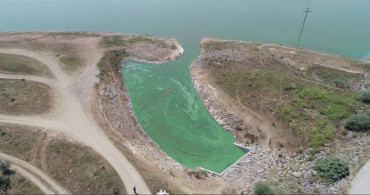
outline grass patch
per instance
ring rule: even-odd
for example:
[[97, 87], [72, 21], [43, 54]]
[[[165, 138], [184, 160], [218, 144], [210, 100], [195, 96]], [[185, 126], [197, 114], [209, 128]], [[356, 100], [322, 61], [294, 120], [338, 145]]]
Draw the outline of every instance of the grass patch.
[[162, 48], [171, 48], [171, 45], [170, 45], [164, 40], [159, 39], [155, 37], [148, 35], [133, 35], [132, 38], [126, 41], [126, 44], [135, 44], [141, 42], [143, 42], [150, 43]]
[[[359, 93], [351, 90], [347, 90], [343, 91], [317, 84], [295, 77], [289, 75], [285, 73], [273, 70], [259, 69], [233, 71], [230, 69], [222, 69], [212, 72], [217, 84], [223, 88], [233, 97], [237, 100], [240, 100], [242, 104], [254, 110], [260, 110], [269, 116], [273, 115], [273, 117], [284, 124], [289, 130], [292, 137], [289, 143], [296, 146], [300, 144], [313, 146], [315, 151], [325, 143], [322, 139], [330, 140], [334, 134], [335, 127], [331, 124], [336, 124], [338, 120], [344, 119], [355, 113], [358, 107], [367, 106], [358, 100]], [[326, 125], [320, 126], [322, 120], [328, 121]], [[324, 130], [326, 132], [316, 133], [320, 130]], [[307, 134], [307, 138], [302, 136]]]
[[131, 38], [127, 40], [123, 40], [122, 37], [122, 35], [115, 35], [111, 36], [105, 36], [104, 38], [104, 42], [106, 45], [119, 46], [128, 46], [133, 45], [137, 43], [148, 43], [153, 44], [159, 47], [164, 48], [168, 48], [175, 49], [177, 48], [176, 45], [172, 44], [171, 45], [169, 44], [164, 40], [154, 37], [150, 35], [132, 35], [132, 37]]
[[309, 142], [310, 142], [309, 146], [313, 149], [310, 152], [311, 155], [313, 155], [319, 152], [320, 152], [320, 148], [326, 143], [334, 139], [335, 133], [336, 131], [334, 125], [329, 122], [325, 120], [321, 120], [317, 121], [314, 128], [311, 132], [309, 138]]
[[120, 35], [116, 35], [112, 36], [105, 36], [104, 39], [104, 43], [108, 45], [122, 46], [125, 42], [122, 38], [122, 36]]
[[43, 192], [35, 185], [29, 181], [21, 175], [17, 173], [14, 174], [10, 176], [11, 184], [12, 188], [6, 193], [8, 194], [43, 194]]
[[[12, 124], [6, 124], [0, 123], [0, 147], [2, 152], [16, 157], [26, 161], [30, 161], [31, 151], [33, 146], [36, 141], [36, 137], [40, 135], [40, 131], [33, 131], [27, 130], [21, 126]], [[16, 172], [10, 175], [11, 184], [12, 188], [8, 192], [8, 194], [41, 194], [42, 192], [32, 183], [27, 180]]]
[[5, 114], [41, 114], [46, 112], [51, 109], [52, 105], [53, 94], [51, 90], [47, 85], [40, 83], [28, 81], [22, 82], [21, 80], [5, 79], [0, 79], [0, 113]]
[[85, 60], [80, 57], [76, 55], [67, 55], [69, 56], [64, 56], [60, 57], [61, 64], [60, 65], [61, 68], [64, 72], [69, 73], [69, 74], [74, 72], [85, 66], [86, 64]]
[[[76, 32], [68, 33], [58, 32], [56, 33], [48, 33], [44, 36], [39, 38], [25, 38], [19, 41], [0, 41], [0, 48], [12, 48], [23, 49], [33, 51], [38, 51], [43, 52], [52, 53], [61, 59], [62, 63], [60, 64], [62, 69], [67, 73], [71, 73], [85, 66], [86, 66], [86, 61], [82, 57], [78, 55], [79, 51], [77, 46], [72, 44], [66, 43], [61, 42], [59, 36], [81, 36], [85, 34]], [[90, 35], [93, 36], [98, 36], [96, 35]]]
[[105, 54], [98, 64], [99, 71], [99, 75], [98, 76], [101, 80], [106, 81], [108, 80], [108, 76], [107, 74], [108, 72], [113, 70], [114, 71], [119, 72], [121, 68], [121, 62], [123, 57], [127, 56], [124, 50], [112, 50], [105, 53]]
[[333, 69], [321, 66], [309, 66], [307, 69], [306, 73], [309, 77], [313, 78], [314, 76], [315, 75], [325, 83], [332, 86], [340, 88], [348, 88], [354, 84], [360, 79], [361, 79], [362, 75], [360, 74], [351, 73], [343, 71]]
[[[50, 141], [45, 141], [47, 135], [39, 129], [28, 129], [31, 127], [4, 124], [0, 123], [0, 143], [1, 151], [31, 163], [41, 169], [74, 194], [113, 194], [113, 188], [119, 189], [120, 194], [125, 193], [125, 189], [118, 175], [108, 162], [89, 148], [64, 140], [59, 140], [55, 139]], [[30, 186], [24, 189], [19, 187], [15, 192], [21, 192], [28, 188], [34, 189]], [[46, 156], [46, 161], [42, 158], [39, 156]], [[46, 147], [46, 152], [41, 148]], [[42, 166], [43, 162], [46, 166]], [[104, 170], [102, 167], [104, 164]]]
[[9, 124], [0, 123], [0, 147], [2, 152], [9, 154], [25, 161], [30, 162], [31, 156], [31, 152], [30, 152], [37, 141], [37, 138], [46, 135], [39, 130], [41, 129], [22, 126], [21, 125]]
[[125, 193], [125, 188], [118, 175], [108, 162], [106, 161], [100, 156], [87, 147], [72, 143], [66, 143], [66, 140], [52, 140], [47, 148], [46, 157], [46, 164], [49, 164], [48, 174], [54, 178], [73, 193], [78, 194], [94, 193], [95, 194], [112, 194], [114, 189], [119, 191], [121, 193]]
[[53, 76], [50, 70], [46, 65], [35, 59], [24, 56], [19, 55], [7, 54], [0, 54], [0, 73], [8, 74], [27, 75], [31, 75], [47, 77], [53, 77]]
[[43, 192], [35, 185], [29, 181], [21, 175], [17, 173], [14, 174], [10, 176], [11, 184], [12, 188], [6, 193], [8, 194], [43, 194]]
[[[216, 40], [212, 41], [208, 41], [202, 44], [202, 47], [208, 50], [222, 50], [228, 48], [232, 48], [237, 49], [245, 45], [244, 43], [235, 42], [231, 41], [219, 41]], [[252, 49], [253, 51], [253, 48], [256, 48], [255, 51], [259, 51], [258, 46], [258, 45], [255, 47], [252, 47]]]

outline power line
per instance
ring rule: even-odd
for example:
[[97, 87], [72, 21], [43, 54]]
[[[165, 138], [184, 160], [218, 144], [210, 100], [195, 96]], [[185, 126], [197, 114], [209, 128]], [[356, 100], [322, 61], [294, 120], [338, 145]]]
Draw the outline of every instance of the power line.
[[312, 13], [312, 11], [310, 11], [310, 8], [305, 8], [307, 9], [302, 12], [305, 12], [305, 16], [304, 19], [300, 33], [297, 45], [297, 48], [299, 48], [300, 43], [302, 34], [306, 20], [308, 13]]

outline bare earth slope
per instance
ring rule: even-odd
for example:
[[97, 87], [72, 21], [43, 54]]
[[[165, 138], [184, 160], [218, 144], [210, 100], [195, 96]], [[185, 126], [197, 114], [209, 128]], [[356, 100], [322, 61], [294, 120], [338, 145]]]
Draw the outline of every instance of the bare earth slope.
[[[312, 51], [271, 44], [239, 41], [233, 41], [205, 38], [200, 45], [201, 55], [193, 61], [190, 71], [194, 85], [212, 116], [225, 128], [232, 132], [239, 143], [248, 147], [252, 150], [235, 165], [228, 169], [222, 177], [236, 193], [246, 192], [253, 193], [253, 185], [257, 182], [262, 180], [270, 185], [276, 193], [348, 193], [351, 181], [358, 171], [360, 166], [369, 159], [370, 151], [367, 146], [370, 142], [369, 135], [365, 133], [350, 132], [344, 129], [344, 121], [350, 116], [357, 113], [366, 113], [369, 109], [369, 105], [358, 100], [360, 93], [356, 90], [369, 88], [369, 80], [364, 76], [369, 70], [369, 63], [364, 61]], [[333, 155], [348, 162], [350, 166], [351, 175], [337, 183], [329, 185], [322, 180], [314, 169], [314, 165], [317, 161]]]
[[[323, 104], [317, 101], [316, 97], [311, 98], [311, 93], [328, 93], [336, 96], [343, 94], [343, 101], [351, 101], [354, 106], [366, 106], [354, 101], [355, 92], [346, 89], [352, 89], [363, 77], [368, 68], [361, 61], [342, 57], [324, 54], [312, 51], [302, 50], [275, 45], [250, 42], [203, 39], [201, 45], [202, 53], [193, 63], [191, 69], [194, 84], [211, 113], [224, 127], [232, 131], [236, 135], [237, 141], [242, 143], [258, 141], [272, 148], [282, 148], [295, 150], [296, 147], [307, 147], [309, 134], [313, 127], [314, 122], [318, 120], [328, 120], [338, 127], [340, 124], [333, 120], [343, 119], [354, 113], [350, 111], [343, 113], [339, 116], [335, 116], [334, 110], [330, 110], [327, 106], [340, 106], [331, 104], [330, 96]], [[345, 109], [345, 105], [339, 105]]]

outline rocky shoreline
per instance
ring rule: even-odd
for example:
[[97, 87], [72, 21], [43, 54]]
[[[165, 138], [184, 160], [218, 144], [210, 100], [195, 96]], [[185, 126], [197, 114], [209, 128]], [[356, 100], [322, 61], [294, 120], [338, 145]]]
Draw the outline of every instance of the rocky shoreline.
[[[140, 170], [148, 185], [153, 185], [160, 186], [162, 190], [166, 190], [175, 193], [207, 193], [211, 194], [223, 191], [224, 187], [219, 177], [208, 177], [206, 182], [199, 180], [190, 174], [188, 174], [195, 171], [183, 166], [177, 162], [160, 149], [159, 145], [155, 143], [142, 127], [138, 121], [134, 112], [129, 94], [125, 86], [125, 81], [120, 71], [111, 70], [108, 74], [116, 75], [109, 78], [109, 82], [100, 82], [97, 92], [99, 97], [97, 98], [101, 105], [101, 109], [105, 116], [100, 116], [101, 120], [107, 120], [112, 128], [105, 128], [109, 131], [113, 129], [121, 134], [122, 138], [116, 137], [117, 142], [123, 143], [130, 152], [124, 155], [130, 156], [137, 169]], [[174, 60], [182, 55], [183, 51], [182, 47], [174, 51], [175, 55], [168, 55], [171, 57], [164, 57], [163, 60], [150, 60], [139, 58], [135, 56], [128, 56], [123, 58], [120, 63], [121, 70], [128, 61], [155, 64], [159, 64]]]
[[190, 67], [190, 72], [193, 85], [202, 99], [204, 103], [204, 104], [209, 112], [218, 123], [224, 128], [232, 132], [234, 132], [236, 129], [241, 123], [241, 119], [238, 118], [232, 114], [231, 114], [224, 108], [221, 105], [216, 99], [216, 98], [211, 95], [210, 90], [205, 87], [201, 82], [200, 79], [197, 79], [197, 76], [194, 71], [193, 71], [195, 67], [199, 67], [203, 65], [201, 65], [201, 60], [204, 54], [200, 54], [192, 63]]
[[[247, 147], [251, 149], [250, 154], [245, 156], [237, 163], [228, 168], [222, 176], [223, 181], [227, 182], [233, 190], [232, 193], [253, 193], [253, 187], [255, 182], [262, 181], [268, 183], [276, 192], [283, 193], [328, 193], [332, 194], [341, 193], [348, 193], [351, 181], [363, 163], [367, 161], [370, 157], [370, 151], [367, 146], [370, 144], [369, 136], [360, 133], [348, 132], [348, 134], [339, 140], [332, 141], [330, 144], [326, 144], [323, 148], [321, 152], [313, 156], [309, 154], [310, 149], [297, 153], [283, 153], [269, 148], [257, 143], [249, 144]], [[194, 70], [202, 66], [202, 59], [205, 55], [201, 54], [193, 62], [190, 67], [192, 81], [195, 88], [202, 99], [209, 112], [219, 124], [236, 136], [239, 128], [241, 124], [241, 120], [227, 111], [212, 93], [209, 85], [205, 85], [200, 81], [208, 78], [203, 78]], [[350, 176], [334, 184], [327, 184], [320, 179], [314, 169], [315, 162], [332, 155], [334, 155], [341, 159], [348, 161], [350, 165], [351, 172]], [[215, 178], [216, 175], [209, 174]]]

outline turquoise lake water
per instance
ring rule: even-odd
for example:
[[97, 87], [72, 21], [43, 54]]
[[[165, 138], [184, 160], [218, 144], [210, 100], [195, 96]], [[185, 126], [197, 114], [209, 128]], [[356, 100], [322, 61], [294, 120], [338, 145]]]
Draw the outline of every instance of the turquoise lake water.
[[174, 38], [178, 39], [185, 49], [185, 55], [173, 62], [160, 65], [145, 64], [132, 62], [125, 65], [123, 72], [133, 105], [135, 113], [144, 129], [161, 148], [174, 159], [184, 165], [191, 168], [202, 167], [220, 172], [244, 154], [242, 151], [233, 145], [234, 139], [231, 133], [226, 131], [209, 115], [191, 82], [188, 65], [200, 54], [198, 46], [201, 38], [209, 36], [219, 38], [258, 41], [292, 45], [296, 44], [304, 15], [303, 10], [310, 7], [313, 12], [308, 17], [302, 38], [301, 45], [308, 48], [346, 56], [361, 58], [370, 58], [370, 0], [227, 0], [84, 0], [0, 0], [0, 31], [29, 31], [52, 30], [95, 31], [105, 31], [135, 33], [144, 33]]

